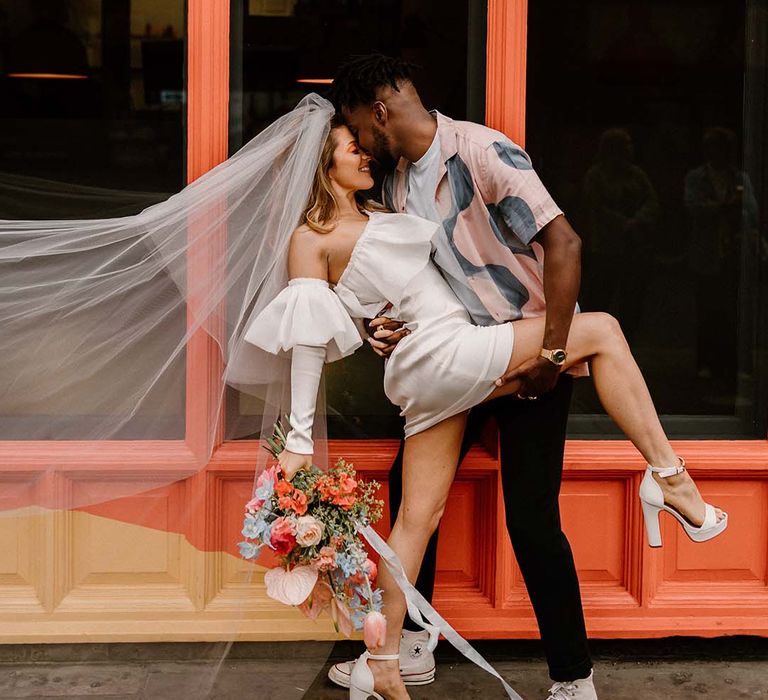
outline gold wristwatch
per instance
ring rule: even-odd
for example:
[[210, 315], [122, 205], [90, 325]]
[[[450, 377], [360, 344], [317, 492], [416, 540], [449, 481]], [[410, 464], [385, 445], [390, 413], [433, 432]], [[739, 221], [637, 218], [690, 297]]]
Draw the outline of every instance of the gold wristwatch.
[[540, 356], [548, 360], [557, 366], [561, 366], [565, 363], [567, 355], [566, 351], [563, 349], [542, 349], [540, 352]]

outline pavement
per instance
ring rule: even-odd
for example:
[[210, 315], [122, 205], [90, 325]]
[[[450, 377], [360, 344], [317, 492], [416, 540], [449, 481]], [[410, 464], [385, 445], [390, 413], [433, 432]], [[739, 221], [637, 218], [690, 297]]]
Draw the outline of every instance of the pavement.
[[[272, 644], [242, 643], [0, 645], [0, 700], [19, 698], [39, 700], [54, 698], [121, 700], [343, 700], [348, 692], [332, 685], [325, 677], [330, 664], [360, 652], [357, 644], [304, 642]], [[768, 698], [768, 638], [736, 637], [712, 640], [688, 639], [593, 641], [596, 686], [601, 700], [734, 700], [738, 698]], [[437, 652], [438, 671], [435, 684], [409, 688], [413, 700], [436, 698], [441, 700], [502, 699], [506, 696], [499, 682], [473, 664], [465, 662], [443, 641]], [[475, 645], [525, 700], [545, 700], [550, 683], [538, 642], [483, 641]]]

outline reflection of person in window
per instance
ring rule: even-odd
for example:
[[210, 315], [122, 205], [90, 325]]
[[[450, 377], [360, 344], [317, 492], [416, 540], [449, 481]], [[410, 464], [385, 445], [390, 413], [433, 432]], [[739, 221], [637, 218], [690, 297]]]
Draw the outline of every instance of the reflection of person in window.
[[641, 318], [653, 228], [658, 216], [658, 197], [646, 173], [634, 163], [633, 145], [629, 133], [622, 129], [608, 129], [601, 135], [594, 165], [588, 171], [584, 180], [584, 192], [589, 214], [589, 245], [585, 253], [585, 307], [590, 310], [609, 310], [620, 319], [626, 336], [631, 339]]
[[736, 329], [738, 274], [738, 264], [742, 226], [749, 230], [757, 226], [757, 204], [749, 176], [736, 166], [736, 136], [731, 130], [717, 127], [705, 131], [703, 142], [705, 164], [689, 171], [685, 178], [684, 199], [691, 218], [691, 237], [689, 262], [696, 279], [697, 333], [697, 359], [699, 376], [703, 378], [735, 379], [737, 351]]

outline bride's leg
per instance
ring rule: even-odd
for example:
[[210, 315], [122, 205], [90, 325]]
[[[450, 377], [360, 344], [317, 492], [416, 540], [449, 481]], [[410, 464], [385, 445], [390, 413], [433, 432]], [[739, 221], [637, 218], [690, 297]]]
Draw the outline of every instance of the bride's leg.
[[[455, 474], [463, 436], [467, 412], [447, 419], [436, 425], [407, 439], [404, 452], [402, 501], [398, 516], [387, 542], [400, 559], [409, 580], [413, 582], [417, 577], [428, 541], [440, 522]], [[373, 651], [377, 654], [398, 654], [403, 621], [406, 611], [404, 595], [384, 564], [379, 566], [378, 584], [383, 590], [383, 611], [387, 619], [387, 634], [385, 647]], [[400, 677], [398, 661], [368, 661], [373, 672], [377, 690], [385, 695], [387, 700], [409, 697]]]
[[[574, 316], [566, 347], [568, 357], [564, 370], [585, 360], [590, 361], [592, 375], [599, 398], [607, 413], [638, 449], [649, 464], [660, 467], [670, 467], [678, 464], [678, 459], [662, 427], [642, 373], [636, 363], [618, 322], [608, 314], [600, 312], [584, 312]], [[704, 502], [686, 470], [678, 475], [664, 478], [654, 475], [664, 494], [665, 501], [685, 515], [696, 526], [704, 521], [705, 511]], [[514, 332], [514, 347], [508, 370], [539, 354], [544, 334], [544, 318], [531, 318], [513, 322]], [[488, 399], [517, 392], [520, 384], [513, 382], [492, 392]], [[717, 514], [720, 519], [722, 515], [718, 508]]]

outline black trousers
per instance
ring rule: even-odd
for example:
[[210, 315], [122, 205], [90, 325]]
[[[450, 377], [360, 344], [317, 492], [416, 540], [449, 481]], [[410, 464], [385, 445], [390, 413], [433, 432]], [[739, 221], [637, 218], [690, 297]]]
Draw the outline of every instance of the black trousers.
[[[533, 401], [504, 397], [473, 408], [470, 412], [459, 462], [463, 460], [472, 443], [477, 440], [482, 425], [489, 416], [495, 416], [500, 430], [501, 470], [507, 527], [518, 564], [523, 575], [538, 623], [551, 678], [556, 681], [567, 681], [588, 676], [592, 665], [589, 653], [578, 580], [570, 546], [561, 528], [558, 497], [561, 483], [566, 427], [574, 377], [563, 374], [554, 389]], [[429, 542], [415, 587], [431, 602], [433, 596], [439, 528]], [[404, 441], [390, 471], [390, 520], [394, 524], [402, 497], [402, 471]], [[405, 628], [419, 629], [406, 616]]]

